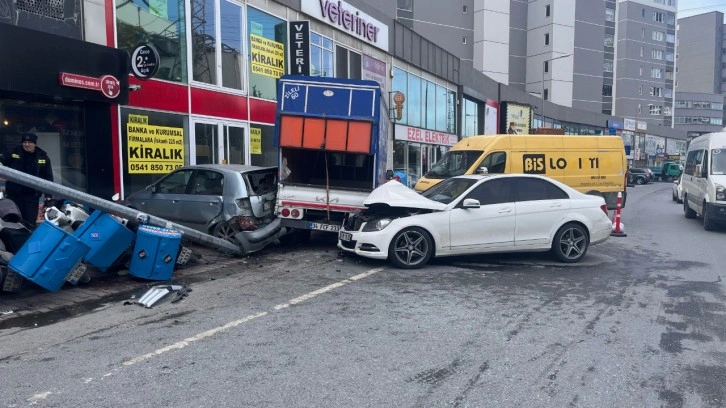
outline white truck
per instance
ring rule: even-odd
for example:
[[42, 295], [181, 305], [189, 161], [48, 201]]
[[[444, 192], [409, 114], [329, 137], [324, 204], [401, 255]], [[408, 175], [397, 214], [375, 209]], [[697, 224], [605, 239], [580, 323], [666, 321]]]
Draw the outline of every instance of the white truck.
[[281, 224], [291, 230], [287, 240], [306, 239], [313, 230], [327, 231], [337, 233], [346, 214], [363, 208], [363, 202], [373, 189], [390, 178], [392, 173], [386, 168], [389, 119], [388, 111], [378, 83], [372, 81], [300, 76], [283, 76], [280, 80], [275, 132], [275, 142], [279, 150], [280, 184], [277, 196], [276, 213], [281, 220]]

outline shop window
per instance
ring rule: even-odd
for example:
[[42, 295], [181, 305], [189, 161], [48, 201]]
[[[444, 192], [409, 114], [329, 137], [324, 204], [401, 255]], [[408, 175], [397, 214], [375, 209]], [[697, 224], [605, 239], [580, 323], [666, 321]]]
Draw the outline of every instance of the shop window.
[[[278, 148], [273, 145], [274, 133], [274, 126], [262, 125], [253, 124], [250, 131], [252, 136], [250, 152], [251, 152], [251, 165], [256, 166], [278, 166]], [[255, 135], [259, 135], [259, 142], [257, 139]]]
[[423, 127], [430, 129], [436, 129], [436, 114], [438, 110], [436, 99], [436, 86], [434, 83], [427, 81], [422, 81], [422, 91], [424, 95], [425, 102], [425, 106], [422, 112], [423, 117], [422, 122]]
[[334, 68], [333, 64], [334, 58], [334, 49], [332, 40], [315, 33], [311, 31], [310, 38], [310, 58], [311, 62], [310, 73], [311, 76], [327, 77], [334, 77]]
[[361, 54], [340, 46], [336, 46], [335, 49], [336, 73], [336, 78], [358, 79], [362, 79], [361, 68]]
[[[190, 163], [189, 156], [189, 133], [188, 120], [185, 116], [173, 114], [133, 109], [122, 108], [120, 118], [122, 133], [121, 137], [122, 167], [123, 186], [126, 195], [145, 188], [177, 167]], [[162, 128], [175, 135], [166, 137], [168, 149], [180, 149], [179, 154], [174, 156], [171, 160], [162, 160], [146, 158], [138, 153], [141, 145], [145, 143], [142, 138], [144, 134], [141, 129]], [[157, 144], [161, 148], [164, 144]]]
[[408, 74], [408, 81], [407, 85], [408, 93], [406, 96], [406, 100], [408, 109], [408, 125], [418, 127], [422, 127], [421, 118], [422, 97], [421, 92], [421, 78], [411, 74]]
[[[249, 78], [249, 95], [253, 97], [271, 100], [277, 100], [277, 81], [284, 72], [286, 64], [284, 57], [286, 51], [285, 46], [287, 39], [287, 23], [281, 19], [248, 6], [247, 11], [248, 44], [250, 51]], [[253, 49], [259, 50], [267, 56], [276, 56], [271, 60], [267, 59], [259, 60]]]
[[448, 124], [447, 115], [448, 97], [447, 90], [444, 86], [436, 85], [436, 130], [444, 132], [448, 131]]
[[0, 99], [0, 162], [11, 154], [14, 149], [21, 146], [20, 134], [33, 133], [38, 137], [37, 146], [45, 151], [49, 156], [53, 173], [54, 181], [67, 187], [86, 192], [88, 183], [86, 139], [84, 126], [86, 121], [83, 109], [79, 107]]
[[178, 82], [187, 82], [186, 29], [184, 2], [174, 2], [164, 3], [164, 7], [151, 7], [149, 2], [138, 0], [116, 0], [117, 32], [118, 48], [126, 50], [130, 54], [139, 43], [149, 43], [157, 49], [160, 59], [158, 72], [155, 76], [156, 79]]

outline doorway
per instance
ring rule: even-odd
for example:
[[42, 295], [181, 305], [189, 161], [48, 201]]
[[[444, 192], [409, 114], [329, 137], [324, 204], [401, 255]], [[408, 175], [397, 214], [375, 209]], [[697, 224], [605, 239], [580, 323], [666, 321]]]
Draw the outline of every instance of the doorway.
[[248, 129], [248, 125], [244, 123], [224, 121], [215, 121], [200, 119], [193, 119], [192, 151], [191, 156], [193, 160], [192, 164], [249, 164], [250, 159]]

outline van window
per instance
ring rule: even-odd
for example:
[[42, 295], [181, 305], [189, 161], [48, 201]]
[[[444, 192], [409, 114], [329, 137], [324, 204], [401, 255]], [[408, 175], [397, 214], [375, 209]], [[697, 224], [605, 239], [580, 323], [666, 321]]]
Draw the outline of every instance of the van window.
[[500, 174], [505, 173], [506, 157], [506, 152], [494, 152], [489, 154], [479, 166], [480, 167], [487, 167], [489, 173], [493, 173]]
[[684, 171], [686, 174], [695, 176], [695, 169], [696, 165], [701, 164], [703, 156], [703, 150], [694, 150], [687, 153], [686, 164]]
[[711, 159], [712, 165], [711, 174], [717, 175], [721, 175], [726, 174], [726, 150], [718, 149], [714, 149], [712, 152], [712, 161]]
[[461, 150], [453, 151], [453, 150], [446, 153], [431, 169], [425, 176], [426, 178], [439, 179], [444, 179], [460, 175], [466, 174], [467, 170], [476, 162], [478, 161], [482, 153], [480, 150], [476, 151]]

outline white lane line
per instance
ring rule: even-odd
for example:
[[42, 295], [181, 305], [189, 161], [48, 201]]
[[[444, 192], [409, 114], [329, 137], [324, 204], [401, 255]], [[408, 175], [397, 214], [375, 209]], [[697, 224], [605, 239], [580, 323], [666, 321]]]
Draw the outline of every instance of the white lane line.
[[[268, 315], [270, 312], [262, 312], [257, 314], [247, 316], [241, 319], [236, 320], [201, 333], [178, 342], [137, 357], [127, 361], [123, 362], [123, 366], [130, 366], [149, 359], [175, 349], [181, 349], [195, 342], [214, 335], [252, 320]], [[313, 298], [319, 295], [365, 278], [383, 270], [384, 267], [373, 269], [343, 280], [301, 296], [290, 300], [286, 303], [274, 306], [273, 309], [277, 311]]]

